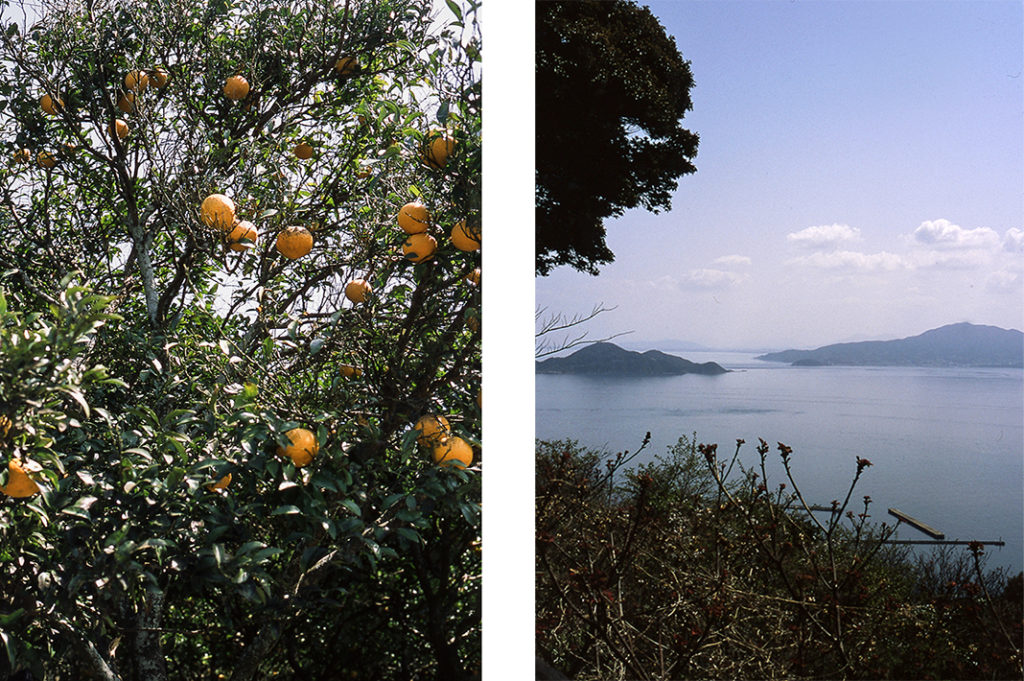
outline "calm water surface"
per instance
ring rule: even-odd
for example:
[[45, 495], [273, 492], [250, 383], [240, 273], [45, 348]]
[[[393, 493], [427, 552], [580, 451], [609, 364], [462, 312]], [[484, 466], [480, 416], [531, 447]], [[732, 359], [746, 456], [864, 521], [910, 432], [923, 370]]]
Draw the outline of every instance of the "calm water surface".
[[[845, 496], [859, 456], [871, 460], [852, 497], [859, 503], [865, 494], [872, 498], [871, 513], [874, 521], [894, 521], [885, 511], [893, 506], [945, 533], [947, 539], [1003, 539], [1005, 548], [988, 547], [990, 565], [1020, 570], [1024, 561], [1024, 374], [1021, 370], [852, 367], [798, 367], [758, 361], [747, 353], [682, 353], [694, 362], [715, 361], [733, 372], [713, 377], [691, 375], [651, 378], [604, 378], [562, 375], [536, 375], [536, 436], [541, 439], [573, 438], [588, 446], [612, 451], [635, 450], [648, 430], [653, 438], [641, 461], [662, 453], [682, 435], [696, 434], [697, 442], [718, 443], [719, 458], [731, 455], [738, 437], [746, 441], [739, 456], [745, 465], [757, 464], [756, 442], [760, 436], [772, 446], [770, 475], [777, 484], [786, 480], [776, 449], [778, 441], [793, 447], [790, 466], [809, 503], [825, 504]], [[898, 533], [903, 539], [929, 539], [906, 525]]]

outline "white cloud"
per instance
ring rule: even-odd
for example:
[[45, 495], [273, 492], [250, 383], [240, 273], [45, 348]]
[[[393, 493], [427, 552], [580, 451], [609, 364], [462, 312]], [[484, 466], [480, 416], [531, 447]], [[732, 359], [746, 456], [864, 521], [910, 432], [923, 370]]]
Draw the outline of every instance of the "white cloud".
[[1024, 229], [1010, 228], [1006, 233], [1002, 242], [1004, 250], [1014, 253], [1024, 252]]
[[1020, 274], [1005, 270], [1001, 270], [991, 274], [986, 282], [986, 288], [993, 291], [1003, 293], [1020, 293], [1024, 288], [1022, 278]]
[[749, 279], [749, 275], [716, 269], [704, 268], [690, 271], [676, 282], [679, 288], [690, 289], [702, 289], [706, 290], [731, 288]]
[[841, 244], [861, 240], [860, 230], [844, 224], [834, 224], [828, 225], [812, 226], [787, 235], [787, 241], [809, 248], [826, 250], [836, 248]]
[[990, 265], [992, 259], [991, 252], [973, 249], [956, 251], [928, 250], [917, 251], [909, 255], [908, 262], [914, 268], [924, 269], [959, 270], [974, 269]]
[[824, 269], [842, 269], [875, 271], [880, 270], [891, 271], [908, 268], [909, 264], [904, 258], [896, 254], [885, 252], [874, 253], [870, 254], [852, 251], [836, 251], [829, 253], [816, 253], [790, 260], [787, 264], [807, 265]]
[[717, 264], [731, 266], [748, 266], [752, 264], [752, 260], [750, 257], [739, 255], [728, 255], [714, 259], [711, 264]]
[[971, 229], [965, 229], [945, 219], [922, 222], [915, 230], [911, 236], [916, 243], [936, 248], [965, 249], [990, 248], [999, 243], [999, 235], [993, 230], [986, 227]]

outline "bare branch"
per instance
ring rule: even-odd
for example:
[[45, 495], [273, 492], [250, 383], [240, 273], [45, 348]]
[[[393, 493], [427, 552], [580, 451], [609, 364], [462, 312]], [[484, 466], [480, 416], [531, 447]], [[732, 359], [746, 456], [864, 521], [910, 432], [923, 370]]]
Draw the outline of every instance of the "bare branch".
[[[589, 332], [578, 328], [603, 313], [616, 309], [616, 307], [605, 307], [602, 302], [593, 307], [590, 313], [569, 316], [563, 313], [556, 313], [543, 317], [547, 311], [547, 307], [538, 307], [535, 312], [535, 323], [540, 325], [535, 333], [535, 360], [553, 355], [578, 346], [608, 341], [633, 332], [628, 330], [600, 338], [588, 338]], [[557, 334], [571, 329], [578, 331], [575, 336], [568, 334], [556, 339], [550, 338], [551, 334]]]

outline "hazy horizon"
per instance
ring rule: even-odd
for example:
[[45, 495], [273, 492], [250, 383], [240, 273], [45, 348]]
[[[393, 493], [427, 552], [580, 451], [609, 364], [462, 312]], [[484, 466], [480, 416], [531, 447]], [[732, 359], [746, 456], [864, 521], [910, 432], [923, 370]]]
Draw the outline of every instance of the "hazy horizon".
[[598, 316], [585, 327], [594, 339], [632, 330], [613, 342], [686, 341], [712, 348], [811, 348], [839, 342], [903, 338], [952, 323], [966, 322], [1016, 329], [1024, 329], [1024, 175], [1022, 6], [1016, 2], [824, 2], [646, 2], [674, 38], [695, 76], [694, 106], [683, 125], [701, 136], [696, 174], [681, 178], [671, 211], [657, 215], [638, 210], [606, 223], [608, 245], [617, 257], [595, 277], [562, 267], [536, 281], [537, 305], [550, 313], [587, 314], [598, 304], [617, 308]]
[[[903, 336], [890, 335], [886, 336], [873, 336], [859, 335], [836, 339], [813, 347], [788, 347], [784, 348], [772, 346], [742, 346], [732, 345], [726, 346], [706, 345], [694, 342], [684, 338], [666, 338], [656, 339], [635, 337], [635, 334], [628, 334], [609, 340], [624, 347], [644, 345], [650, 347], [647, 349], [660, 349], [658, 345], [692, 345], [694, 351], [733, 351], [774, 349], [813, 349], [826, 345], [867, 341], [882, 341], [897, 340], [918, 335], [939, 327], [934, 327], [930, 329], [923, 329], [919, 332]], [[1008, 330], [1023, 331], [1019, 328], [1001, 327], [994, 325], [978, 324], [982, 326], [994, 326]], [[940, 326], [952, 325], [962, 322], [951, 322]]]

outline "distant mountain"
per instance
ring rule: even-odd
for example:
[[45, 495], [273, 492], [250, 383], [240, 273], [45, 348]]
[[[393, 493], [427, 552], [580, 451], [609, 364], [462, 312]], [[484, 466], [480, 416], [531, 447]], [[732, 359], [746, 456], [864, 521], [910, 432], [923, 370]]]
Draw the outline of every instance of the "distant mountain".
[[656, 376], [667, 375], [694, 374], [714, 375], [726, 373], [726, 369], [713, 362], [699, 364], [655, 350], [650, 350], [642, 353], [626, 350], [612, 343], [602, 342], [587, 346], [566, 357], [548, 359], [536, 363], [536, 372], [543, 374], [577, 374], [619, 376]]
[[958, 323], [927, 331], [917, 336], [887, 341], [868, 341], [834, 344], [811, 350], [789, 350], [761, 355], [756, 358], [767, 361], [790, 363], [797, 366], [846, 365], [877, 366], [954, 366], [977, 367], [1024, 367], [1024, 332], [991, 326]]

